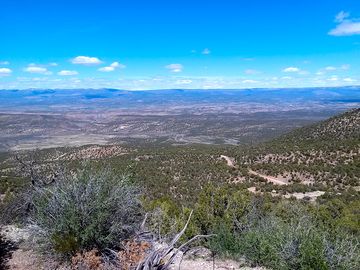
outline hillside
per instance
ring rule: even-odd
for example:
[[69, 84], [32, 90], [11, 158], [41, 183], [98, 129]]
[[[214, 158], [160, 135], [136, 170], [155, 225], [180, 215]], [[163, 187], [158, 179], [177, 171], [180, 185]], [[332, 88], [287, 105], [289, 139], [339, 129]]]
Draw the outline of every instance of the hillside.
[[[194, 201], [196, 195], [206, 184], [211, 183], [217, 186], [229, 183], [238, 188], [248, 188], [252, 191], [258, 189], [264, 192], [276, 191], [283, 194], [292, 194], [296, 192], [319, 192], [346, 191], [351, 187], [355, 188], [359, 187], [360, 163], [359, 109], [355, 109], [308, 127], [301, 128], [287, 135], [265, 143], [249, 146], [200, 145], [199, 144], [174, 146], [166, 142], [160, 142], [156, 143], [138, 139], [124, 145], [91, 145], [79, 147], [44, 149], [36, 152], [36, 160], [41, 164], [40, 168], [46, 171], [57, 163], [65, 163], [72, 167], [78, 166], [81, 161], [89, 159], [97, 166], [109, 166], [120, 172], [124, 170], [131, 171], [135, 178], [147, 191], [149, 198], [160, 198], [166, 195], [178, 201], [188, 204]], [[2, 166], [5, 180], [12, 178], [14, 163], [7, 153], [3, 159]], [[29, 152], [18, 152], [26, 158]], [[341, 139], [336, 138], [335, 133], [341, 134]]]
[[280, 138], [279, 140], [290, 141], [295, 142], [329, 140], [335, 140], [360, 139], [360, 108], [356, 108], [321, 122], [306, 127], [300, 128]]
[[240, 166], [249, 166], [254, 170], [262, 174], [278, 178], [289, 184], [292, 183], [299, 183], [314, 187], [315, 186], [324, 190], [345, 190], [350, 187], [359, 187], [360, 175], [360, 109], [354, 109], [316, 124], [296, 130], [291, 133], [269, 142], [257, 146], [240, 149], [236, 154], [236, 160]]
[[[25, 164], [32, 164], [32, 174], [47, 182], [55, 175], [63, 175], [59, 168], [70, 168], [70, 179], [77, 181], [77, 177], [71, 178], [77, 168], [91, 168], [98, 178], [103, 170], [117, 176], [125, 173], [131, 178], [131, 182], [141, 187], [143, 211], [151, 213], [149, 223], [151, 229], [167, 236], [174, 233], [194, 209], [194, 217], [184, 240], [198, 234], [204, 235], [213, 233], [217, 235], [213, 240], [200, 242], [219, 256], [219, 260], [229, 257], [242, 261], [244, 257], [251, 265], [259, 265], [275, 269], [299, 269], [300, 254], [290, 254], [294, 261], [288, 261], [287, 246], [292, 245], [313, 252], [313, 240], [317, 246], [316, 261], [332, 265], [331, 269], [354, 269], [358, 264], [358, 243], [360, 230], [358, 221], [360, 162], [359, 109], [355, 109], [310, 126], [298, 129], [284, 136], [261, 144], [241, 146], [207, 145], [197, 144], [176, 146], [166, 142], [154, 142], [138, 139], [123, 144], [103, 145], [89, 145], [78, 147], [57, 148], [3, 153], [0, 157], [1, 182], [0, 191], [3, 214], [2, 223], [11, 223], [27, 216], [17, 204], [8, 206], [17, 195], [31, 188], [28, 174], [22, 172], [15, 155]], [[335, 262], [323, 259], [330, 245], [341, 260]], [[289, 267], [279, 268], [278, 261]], [[264, 254], [263, 247], [267, 245], [271, 246]], [[321, 269], [316, 266], [308, 269]]]

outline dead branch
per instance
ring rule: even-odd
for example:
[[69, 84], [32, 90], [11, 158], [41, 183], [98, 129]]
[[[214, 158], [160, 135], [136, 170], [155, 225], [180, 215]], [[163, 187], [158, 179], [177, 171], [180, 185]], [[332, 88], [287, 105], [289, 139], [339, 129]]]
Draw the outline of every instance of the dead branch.
[[173, 264], [178, 253], [187, 246], [191, 243], [197, 239], [206, 237], [210, 237], [214, 235], [197, 235], [185, 243], [180, 246], [179, 248], [175, 248], [175, 244], [178, 242], [181, 237], [185, 232], [189, 224], [193, 212], [192, 210], [185, 225], [181, 231], [177, 234], [175, 236], [169, 244], [165, 244], [165, 246], [154, 250], [137, 266], [136, 270], [166, 270], [170, 269], [171, 264]]

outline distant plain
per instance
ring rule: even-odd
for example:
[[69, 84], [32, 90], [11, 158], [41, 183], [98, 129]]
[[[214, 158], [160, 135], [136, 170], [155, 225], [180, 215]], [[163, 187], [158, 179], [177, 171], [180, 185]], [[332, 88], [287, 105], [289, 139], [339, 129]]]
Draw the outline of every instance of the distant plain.
[[2, 90], [0, 94], [0, 151], [69, 146], [79, 146], [89, 144], [127, 143], [137, 141], [153, 143], [186, 144], [192, 143], [207, 144], [229, 144], [233, 145], [253, 143], [274, 138], [296, 128], [316, 122], [359, 105], [360, 97], [360, 87], [345, 87], [339, 88], [275, 89], [221, 90], [188, 90], [130, 91], [112, 89], [42, 90]]

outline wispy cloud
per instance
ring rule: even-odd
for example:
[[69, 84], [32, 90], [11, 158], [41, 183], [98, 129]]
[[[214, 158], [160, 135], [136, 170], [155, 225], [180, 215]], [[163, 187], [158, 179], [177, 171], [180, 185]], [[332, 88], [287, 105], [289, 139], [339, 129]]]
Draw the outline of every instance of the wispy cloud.
[[180, 79], [182, 80], [178, 80], [174, 83], [176, 84], [183, 85], [187, 85], [192, 83], [193, 81], [189, 79]]
[[339, 80], [338, 76], [335, 75], [327, 79], [329, 81], [338, 81]]
[[251, 80], [247, 79], [249, 80], [243, 80], [242, 83], [247, 84], [252, 84], [257, 83], [259, 82], [255, 80]]
[[9, 76], [12, 72], [12, 70], [8, 68], [0, 68], [0, 76]]
[[50, 75], [53, 73], [46, 68], [47, 67], [38, 66], [35, 64], [28, 64], [30, 65], [23, 70], [26, 72], [35, 74]]
[[324, 68], [319, 70], [316, 74], [317, 75], [325, 75], [326, 73], [330, 73], [335, 71], [339, 71], [340, 70], [345, 71], [350, 69], [350, 65], [348, 64], [344, 64], [340, 66], [327, 66]]
[[78, 56], [74, 58], [70, 61], [74, 64], [87, 65], [97, 65], [102, 63], [102, 62], [99, 58], [95, 57], [83, 56]]
[[337, 14], [335, 18], [335, 22], [339, 24], [335, 28], [331, 30], [330, 30], [328, 34], [334, 36], [343, 36], [360, 35], [360, 19], [356, 18], [350, 18], [349, 19], [350, 15], [348, 12], [341, 11], [341, 12]]
[[177, 73], [182, 72], [184, 68], [182, 64], [170, 64], [164, 67], [172, 72]]
[[168, 76], [115, 78], [111, 79], [92, 77], [87, 77], [83, 73], [84, 77], [80, 79], [76, 77], [38, 76], [18, 77], [12, 81], [8, 80], [0, 79], [0, 86], [5, 89], [49, 88], [113, 88], [133, 90], [165, 89], [181, 87], [183, 89], [239, 89], [261, 87], [269, 88], [274, 87], [311, 87], [318, 86], [322, 87], [331, 86], [342, 86], [355, 85], [360, 83], [360, 77], [342, 76], [338, 75], [322, 77], [308, 77], [296, 76], [292, 77], [288, 76], [280, 77], [266, 77], [253, 80], [241, 77], [197, 76], [178, 76], [174, 74]]
[[248, 69], [243, 72], [248, 75], [254, 75], [262, 73], [261, 72], [257, 70], [253, 69]]
[[350, 16], [350, 13], [348, 12], [343, 11], [339, 12], [335, 17], [335, 20], [334, 21], [338, 23], [340, 23], [344, 21], [344, 20]]
[[211, 54], [211, 53], [210, 49], [206, 48], [202, 51], [202, 54], [207, 55]]
[[121, 64], [118, 62], [114, 62], [109, 66], [116, 68], [125, 68], [126, 66], [122, 64]]
[[125, 68], [126, 66], [122, 64], [121, 64], [118, 62], [113, 62], [111, 65], [99, 68], [98, 71], [105, 72], [111, 72], [118, 68]]
[[283, 71], [283, 72], [290, 73], [296, 73], [301, 71], [301, 69], [297, 67], [286, 67], [288, 68], [284, 68]]
[[57, 74], [61, 76], [71, 76], [78, 75], [78, 72], [74, 70], [62, 70], [57, 73]]
[[344, 78], [343, 81], [345, 82], [352, 83], [357, 81], [357, 80], [350, 78]]
[[99, 68], [98, 71], [105, 72], [111, 72], [115, 70], [115, 68], [110, 66], [106, 66], [106, 67]]
[[8, 65], [11, 63], [8, 61], [0, 61], [0, 65]]
[[337, 68], [333, 66], [329, 66], [325, 67], [325, 70], [328, 71], [333, 71], [337, 70]]

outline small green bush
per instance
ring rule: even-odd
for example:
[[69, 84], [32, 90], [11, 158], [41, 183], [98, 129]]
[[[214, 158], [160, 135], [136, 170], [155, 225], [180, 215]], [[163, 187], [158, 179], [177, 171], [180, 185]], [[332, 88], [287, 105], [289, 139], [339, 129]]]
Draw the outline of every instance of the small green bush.
[[[288, 220], [285, 220], [271, 212], [263, 215], [254, 215], [251, 210], [242, 220], [240, 226], [241, 230], [234, 228], [221, 228], [216, 231], [217, 236], [210, 241], [210, 247], [221, 255], [234, 258], [240, 258], [244, 255], [251, 263], [268, 267], [272, 269], [317, 269], [321, 270], [334, 269], [357, 269], [360, 264], [360, 256], [359, 240], [355, 237], [350, 237], [351, 235], [344, 233], [333, 234], [316, 225], [316, 223], [310, 216], [302, 214], [296, 217], [288, 216]], [[254, 223], [253, 216], [257, 217]], [[288, 209], [290, 213], [294, 210]], [[295, 207], [288, 206], [290, 209]]]
[[95, 248], [102, 249], [108, 247], [118, 246], [121, 241], [129, 237], [138, 227], [142, 219], [139, 188], [135, 187], [128, 176], [123, 175], [121, 176], [115, 175], [108, 169], [104, 169], [95, 171], [87, 167], [72, 174], [66, 174], [49, 187], [37, 188], [34, 193], [33, 198], [33, 203], [34, 207], [31, 219], [41, 237], [43, 244], [49, 245], [57, 252], [63, 254], [71, 254], [78, 250]]

